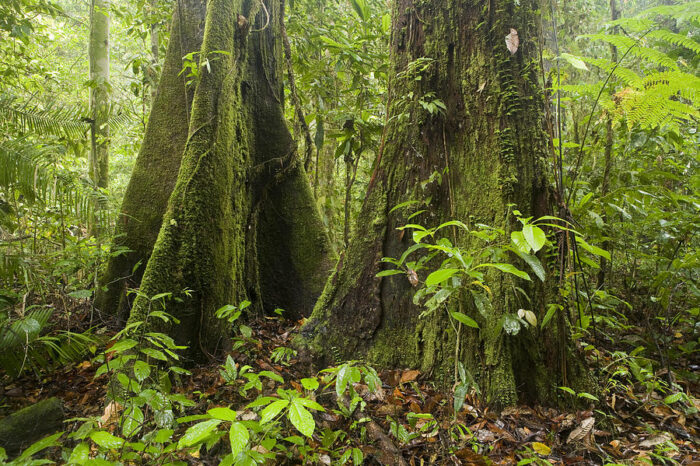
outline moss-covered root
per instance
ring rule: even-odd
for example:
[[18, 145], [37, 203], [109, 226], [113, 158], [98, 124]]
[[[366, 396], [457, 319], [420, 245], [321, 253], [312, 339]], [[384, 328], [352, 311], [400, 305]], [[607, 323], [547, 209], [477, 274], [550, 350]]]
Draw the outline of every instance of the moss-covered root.
[[168, 201], [176, 180], [188, 133], [188, 122], [194, 89], [185, 85], [186, 80], [181, 74], [183, 57], [189, 53], [199, 51], [202, 43], [206, 5], [205, 0], [181, 0], [173, 17], [169, 43], [157, 92], [144, 137], [122, 205], [111, 250], [113, 255], [108, 262], [106, 270], [101, 277], [95, 301], [95, 308], [107, 315], [118, 315], [122, 320], [126, 318], [130, 306], [127, 300], [126, 291], [128, 287], [138, 287], [158, 234]]
[[[240, 82], [245, 70], [247, 21], [242, 20], [244, 11], [239, 1], [209, 0], [200, 60], [209, 62], [198, 78], [191, 114], [189, 136], [177, 180], [151, 257], [146, 268], [141, 287], [142, 294], [150, 296], [163, 292], [179, 293], [188, 288], [190, 296], [180, 295], [181, 301], [170, 301], [168, 311], [180, 320], [181, 324], [169, 330], [179, 344], [187, 345], [194, 355], [209, 354], [216, 350], [225, 334], [224, 324], [213, 313], [224, 304], [238, 302], [245, 297], [244, 281], [245, 241], [250, 204], [246, 180], [249, 164], [250, 131], [242, 109]], [[151, 307], [148, 298], [138, 297], [132, 309], [130, 320], [143, 320]]]
[[10, 456], [16, 455], [22, 450], [43, 437], [61, 430], [64, 418], [63, 405], [60, 399], [54, 397], [37, 403], [20, 410], [0, 420], [0, 447], [4, 448]]

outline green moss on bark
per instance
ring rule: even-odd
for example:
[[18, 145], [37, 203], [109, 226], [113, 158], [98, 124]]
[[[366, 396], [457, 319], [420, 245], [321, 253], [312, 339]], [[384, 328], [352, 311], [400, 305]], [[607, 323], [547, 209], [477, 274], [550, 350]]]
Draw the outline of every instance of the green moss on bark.
[[270, 3], [264, 15], [258, 2], [209, 0], [198, 75], [189, 126], [189, 135], [174, 189], [141, 284], [141, 294], [131, 310], [131, 321], [143, 320], [152, 306], [146, 297], [165, 292], [174, 293], [178, 299], [170, 301], [166, 307], [181, 323], [161, 329], [171, 334], [179, 344], [187, 345], [194, 356], [209, 355], [221, 347], [227, 328], [214, 314], [219, 307], [250, 299], [258, 309], [267, 310], [282, 307], [299, 316], [307, 314], [320, 291], [334, 258], [333, 252], [319, 216], [303, 168], [299, 163], [295, 145], [284, 120], [281, 80], [281, 48], [279, 32], [282, 18], [281, 2]]
[[[215, 318], [214, 311], [224, 304], [238, 302], [246, 297], [243, 278], [245, 258], [245, 230], [250, 200], [245, 181], [250, 161], [250, 129], [243, 115], [240, 82], [245, 68], [246, 38], [247, 28], [239, 26], [237, 17], [243, 11], [241, 4], [223, 0], [211, 0], [209, 4], [200, 61], [200, 72], [192, 106], [189, 135], [178, 176], [161, 229], [142, 281], [141, 292], [148, 296], [164, 292], [180, 294], [180, 290], [191, 289], [190, 297], [180, 295], [181, 302], [171, 302], [167, 310], [180, 320], [181, 324], [169, 330], [178, 343], [189, 346], [193, 352], [214, 353], [226, 331], [222, 322]], [[149, 308], [148, 299], [138, 297], [131, 312], [131, 320], [143, 320]]]
[[158, 235], [169, 198], [176, 181], [189, 129], [189, 114], [194, 92], [193, 86], [186, 87], [186, 78], [180, 74], [183, 66], [183, 57], [190, 53], [199, 51], [202, 43], [206, 6], [204, 0], [181, 0], [172, 20], [169, 44], [157, 93], [148, 122], [141, 149], [135, 163], [118, 218], [112, 249], [113, 253], [123, 250], [129, 251], [111, 257], [101, 279], [95, 302], [96, 308], [104, 313], [125, 319], [130, 307], [126, 294], [127, 288], [138, 286]]
[[[508, 213], [513, 202], [525, 216], [546, 214], [548, 185], [545, 174], [546, 138], [543, 128], [543, 100], [537, 80], [536, 46], [539, 33], [536, 20], [538, 0], [524, 0], [517, 6], [507, 0], [486, 3], [467, 0], [398, 1], [394, 5], [392, 39], [392, 75], [389, 106], [390, 120], [384, 133], [384, 144], [353, 241], [296, 341], [300, 347], [307, 347], [322, 364], [336, 354], [352, 360], [362, 357], [382, 367], [416, 367], [446, 387], [454, 381], [455, 354], [476, 379], [487, 400], [495, 407], [509, 406], [521, 398], [548, 403], [555, 402], [555, 386], [569, 380], [572, 366], [580, 367], [567, 331], [522, 330], [517, 337], [504, 334], [501, 318], [523, 306], [513, 288], [517, 286], [529, 292], [532, 309], [542, 320], [547, 289], [495, 273], [486, 274], [494, 309], [487, 320], [479, 315], [469, 300], [449, 304], [471, 315], [480, 324], [481, 330], [461, 328], [457, 353], [457, 338], [443, 310], [424, 320], [418, 317], [422, 310], [411, 303], [415, 290], [404, 275], [375, 278], [383, 268], [380, 257], [399, 257], [413, 242], [397, 228], [407, 222], [402, 210], [390, 211], [392, 207], [408, 200], [429, 200], [429, 211], [410, 221], [431, 226], [456, 218], [470, 225], [487, 224], [509, 232], [514, 226]], [[444, 115], [430, 116], [416, 101], [431, 92], [448, 107]], [[410, 62], [424, 56], [433, 60], [419, 80], [400, 78]], [[518, 31], [521, 45], [514, 55], [507, 50], [504, 38], [512, 27]], [[454, 239], [465, 248], [471, 244], [467, 234]], [[435, 172], [441, 175], [442, 181], [427, 182]]]

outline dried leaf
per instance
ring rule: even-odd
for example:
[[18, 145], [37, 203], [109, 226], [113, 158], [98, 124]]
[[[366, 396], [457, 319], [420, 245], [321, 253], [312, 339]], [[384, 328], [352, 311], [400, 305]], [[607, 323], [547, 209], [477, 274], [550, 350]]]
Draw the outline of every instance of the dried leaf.
[[642, 448], [649, 449], [655, 446], [663, 443], [670, 440], [670, 436], [666, 434], [661, 434], [650, 437], [643, 441], [639, 443], [639, 447]]
[[407, 370], [402, 373], [401, 378], [401, 383], [405, 383], [410, 382], [416, 380], [421, 371], [416, 370]]
[[595, 417], [588, 417], [582, 421], [580, 425], [570, 433], [567, 439], [566, 443], [569, 444], [569, 443], [582, 440], [588, 436], [592, 431], [595, 421]]
[[104, 427], [110, 425], [118, 423], [120, 415], [120, 411], [122, 410], [122, 406], [118, 403], [112, 400], [105, 408], [104, 413], [100, 419], [99, 423], [100, 427]]
[[517, 30], [513, 28], [510, 28], [510, 32], [505, 38], [506, 45], [512, 56], [517, 52], [519, 45], [519, 39]]
[[410, 268], [407, 272], [408, 279], [412, 286], [414, 287], [418, 286], [419, 282], [419, 280], [416, 271]]

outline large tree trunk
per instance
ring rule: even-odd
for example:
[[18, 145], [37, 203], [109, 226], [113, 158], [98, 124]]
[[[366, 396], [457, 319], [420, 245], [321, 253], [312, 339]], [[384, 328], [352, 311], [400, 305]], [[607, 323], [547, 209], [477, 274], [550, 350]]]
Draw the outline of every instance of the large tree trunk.
[[[549, 187], [545, 175], [546, 136], [543, 123], [543, 100], [537, 79], [538, 1], [523, 0], [517, 5], [510, 1], [434, 0], [427, 2], [397, 0], [393, 8], [392, 47], [389, 117], [382, 148], [353, 239], [302, 332], [299, 341], [322, 359], [336, 353], [351, 359], [363, 358], [382, 367], [414, 367], [446, 386], [454, 380], [456, 336], [445, 313], [419, 318], [422, 309], [411, 302], [415, 290], [406, 276], [375, 277], [383, 269], [381, 257], [399, 257], [413, 242], [397, 228], [407, 223], [407, 210], [390, 210], [395, 206], [409, 200], [429, 200], [427, 212], [409, 221], [433, 227], [449, 219], [459, 219], [473, 227], [480, 223], [510, 231], [515, 227], [509, 204], [514, 203], [524, 216], [547, 214]], [[480, 316], [471, 300], [453, 304], [479, 322], [480, 330], [461, 328], [458, 357], [478, 382], [488, 401], [497, 407], [515, 403], [519, 396], [552, 403], [556, 385], [578, 386], [586, 373], [573, 355], [567, 330], [550, 325], [545, 332], [534, 327], [511, 337], [503, 331], [501, 318], [523, 306], [514, 289], [515, 285], [527, 291], [540, 322], [544, 316], [545, 290], [498, 273], [488, 277], [493, 311], [487, 320]], [[432, 116], [418, 103], [440, 99], [447, 107], [445, 114]], [[505, 38], [515, 28], [521, 44], [513, 55], [507, 50]], [[406, 73], [421, 57], [432, 59], [426, 70]], [[469, 246], [468, 234], [455, 237], [458, 244]]]
[[333, 254], [315, 207], [306, 176], [283, 117], [283, 97], [280, 67], [282, 63], [280, 29], [282, 14], [280, 2], [270, 2], [264, 11], [260, 3], [235, 0], [210, 0], [207, 5], [205, 30], [187, 140], [180, 169], [159, 234], [141, 284], [141, 296], [137, 298], [131, 312], [131, 320], [142, 320], [151, 307], [147, 296], [170, 291], [182, 299], [170, 301], [166, 309], [182, 322], [167, 329], [178, 343], [188, 345], [194, 356], [211, 354], [220, 348], [227, 329], [226, 322], [215, 318], [215, 311], [221, 306], [251, 299], [260, 310], [283, 307], [294, 315], [304, 314], [321, 291], [324, 275], [331, 267]]
[[194, 92], [194, 85], [187, 86], [187, 73], [183, 73], [183, 57], [201, 49], [206, 8], [206, 0], [180, 0], [173, 17], [169, 43], [157, 92], [140, 152], [136, 160], [117, 221], [115, 236], [112, 246], [113, 255], [109, 260], [106, 271], [102, 276], [95, 303], [97, 309], [108, 315], [117, 315], [122, 319], [126, 318], [130, 305], [126, 292], [128, 288], [138, 286], [156, 240], [169, 199], [176, 181], [189, 129], [189, 114]]

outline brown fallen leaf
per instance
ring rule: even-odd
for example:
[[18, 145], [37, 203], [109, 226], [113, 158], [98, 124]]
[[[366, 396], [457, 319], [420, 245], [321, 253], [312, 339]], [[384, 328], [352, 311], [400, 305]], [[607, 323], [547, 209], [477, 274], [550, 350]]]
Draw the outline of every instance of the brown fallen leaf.
[[420, 371], [416, 370], [408, 370], [403, 372], [401, 376], [400, 383], [407, 383], [416, 380], [420, 373]]
[[508, 49], [513, 56], [517, 51], [519, 46], [519, 41], [518, 32], [515, 28], [510, 28], [510, 33], [505, 37], [505, 41]]
[[639, 443], [639, 448], [649, 449], [655, 446], [663, 443], [667, 441], [671, 440], [670, 436], [664, 433], [650, 437], [643, 441]]
[[118, 423], [122, 406], [118, 403], [112, 400], [106, 407], [102, 416], [99, 421], [99, 426], [102, 427], [110, 426], [110, 425]]
[[589, 436], [592, 431], [595, 421], [595, 417], [588, 417], [581, 422], [581, 424], [570, 433], [566, 441], [566, 445], [572, 442], [580, 441], [584, 439]]

